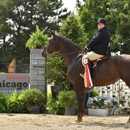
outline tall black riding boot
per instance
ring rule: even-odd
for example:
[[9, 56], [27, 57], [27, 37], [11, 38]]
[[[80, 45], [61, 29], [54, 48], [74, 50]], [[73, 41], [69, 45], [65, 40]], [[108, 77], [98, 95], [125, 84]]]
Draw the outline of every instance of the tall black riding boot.
[[88, 65], [90, 73], [91, 76], [92, 73], [92, 62], [90, 61], [89, 60]]

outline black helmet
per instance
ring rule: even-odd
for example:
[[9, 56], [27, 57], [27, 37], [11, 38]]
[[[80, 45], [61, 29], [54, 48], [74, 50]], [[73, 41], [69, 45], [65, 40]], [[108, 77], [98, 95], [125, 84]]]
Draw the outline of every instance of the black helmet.
[[107, 22], [105, 18], [99, 18], [97, 22], [97, 24], [100, 23], [104, 23], [102, 24], [107, 25]]

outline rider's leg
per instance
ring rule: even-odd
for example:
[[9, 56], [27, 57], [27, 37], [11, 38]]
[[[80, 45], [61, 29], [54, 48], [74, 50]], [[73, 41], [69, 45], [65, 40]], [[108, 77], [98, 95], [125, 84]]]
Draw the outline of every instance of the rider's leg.
[[90, 62], [98, 59], [104, 56], [102, 55], [98, 55], [100, 54], [95, 53], [92, 51], [88, 52], [85, 56], [84, 54], [83, 58], [87, 58], [91, 61], [88, 63], [89, 71], [90, 69], [90, 73], [91, 75], [92, 66], [92, 62]]
[[102, 55], [95, 53], [92, 51], [88, 52], [85, 56], [84, 54], [83, 58], [87, 58], [91, 61], [96, 60], [104, 56], [105, 55]]

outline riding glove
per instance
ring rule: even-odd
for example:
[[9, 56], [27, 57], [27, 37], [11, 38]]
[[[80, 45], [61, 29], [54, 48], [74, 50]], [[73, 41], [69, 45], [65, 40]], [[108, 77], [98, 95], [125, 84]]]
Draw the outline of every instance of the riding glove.
[[89, 52], [90, 50], [86, 45], [85, 48], [85, 52]]

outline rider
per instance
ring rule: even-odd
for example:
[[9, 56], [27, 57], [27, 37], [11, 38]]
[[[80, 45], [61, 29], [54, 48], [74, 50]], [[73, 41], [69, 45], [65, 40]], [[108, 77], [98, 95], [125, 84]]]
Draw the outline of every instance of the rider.
[[99, 18], [97, 22], [98, 30], [98, 32], [96, 33], [88, 44], [89, 45], [85, 46], [85, 50], [89, 51], [85, 56], [84, 54], [83, 58], [87, 58], [91, 61], [96, 60], [106, 55], [110, 56], [110, 50], [109, 46], [110, 38], [110, 33], [107, 27], [106, 28], [107, 22], [105, 18]]

